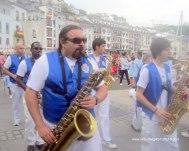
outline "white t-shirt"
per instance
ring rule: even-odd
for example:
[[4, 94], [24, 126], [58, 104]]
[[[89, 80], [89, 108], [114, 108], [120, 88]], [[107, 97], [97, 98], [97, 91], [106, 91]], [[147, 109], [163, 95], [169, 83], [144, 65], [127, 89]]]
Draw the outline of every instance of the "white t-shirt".
[[128, 58], [123, 58], [123, 56], [120, 60], [121, 68], [121, 70], [125, 70], [128, 69], [129, 65], [129, 63], [127, 59]]
[[[27, 84], [27, 86], [31, 88], [36, 91], [40, 91], [42, 88], [43, 90], [43, 88], [45, 84], [45, 80], [46, 82], [49, 73], [49, 69], [48, 60], [46, 54], [45, 54], [41, 56], [35, 63], [30, 74]], [[74, 67], [76, 62], [76, 60], [70, 59], [66, 57], [66, 60], [72, 72], [73, 72]], [[93, 70], [96, 70], [97, 69], [97, 65], [91, 60], [89, 58], [89, 60], [93, 67]], [[102, 85], [103, 83], [101, 82], [98, 86], [98, 87]]]
[[12, 57], [8, 56], [4, 64], [4, 68], [9, 69], [11, 65], [11, 58]]
[[[95, 58], [91, 57], [90, 56], [90, 60], [92, 60], [96, 65], [97, 63], [97, 67], [100, 61], [100, 56], [97, 56], [93, 55], [94, 57]], [[106, 58], [105, 62], [105, 66], [107, 66], [107, 62], [108, 63]]]
[[[148, 69], [144, 67], [141, 71], [139, 79], [137, 83], [137, 86], [141, 87], [145, 89], [146, 89], [147, 86], [149, 82], [149, 71]], [[163, 89], [159, 100], [156, 106], [159, 108], [164, 109], [167, 107], [167, 100], [168, 102], [167, 98], [168, 99], [167, 95], [168, 95], [167, 91]], [[156, 65], [158, 71], [162, 81], [162, 84], [166, 83], [166, 78], [165, 69], [162, 67]]]
[[15, 73], [19, 76], [24, 77], [27, 72], [27, 68], [26, 61], [24, 60], [22, 60], [19, 65], [18, 68], [17, 73]]
[[[4, 67], [7, 69], [9, 69], [11, 65], [12, 61], [11, 62], [11, 58], [12, 57], [8, 56], [4, 64]], [[21, 57], [18, 58], [21, 59]]]

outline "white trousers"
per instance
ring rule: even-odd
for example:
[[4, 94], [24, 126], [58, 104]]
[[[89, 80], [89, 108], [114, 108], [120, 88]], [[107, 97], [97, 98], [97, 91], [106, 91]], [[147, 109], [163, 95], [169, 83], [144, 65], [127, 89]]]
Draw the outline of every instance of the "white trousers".
[[166, 135], [161, 132], [159, 124], [157, 120], [156, 119], [155, 121], [153, 117], [151, 121], [147, 116], [143, 115], [143, 123], [141, 135], [142, 140], [141, 147], [141, 151], [179, 151], [177, 135], [177, 130], [175, 130], [173, 134], [169, 135]]
[[142, 129], [142, 124], [143, 126], [142, 119], [142, 108], [141, 107], [137, 107], [136, 103], [136, 99], [134, 102], [134, 108], [135, 108], [132, 120], [132, 124], [135, 129], [140, 130]]
[[43, 139], [39, 136], [37, 130], [36, 132], [35, 124], [32, 117], [31, 116], [25, 102], [25, 100], [23, 97], [25, 116], [25, 137], [27, 145], [39, 145], [44, 144], [44, 143]]
[[[91, 138], [84, 141], [82, 140], [77, 140], [72, 144], [71, 145], [68, 150], [69, 151], [102, 151], [102, 146], [100, 137], [99, 132], [97, 127], [97, 130], [93, 137], [91, 137]], [[54, 128], [55, 126], [54, 124], [50, 123], [43, 117], [44, 122], [51, 128]]]
[[85, 141], [80, 140], [76, 140], [69, 148], [68, 151], [102, 151], [102, 146], [100, 137], [98, 129], [97, 130], [97, 131], [93, 137]]
[[110, 101], [109, 94], [105, 99], [105, 100], [98, 104], [95, 108], [95, 112], [98, 125], [100, 134], [102, 141], [111, 141], [110, 128], [109, 110], [110, 108]]
[[10, 89], [11, 87], [12, 97], [12, 105], [13, 119], [14, 123], [20, 123], [21, 119], [23, 116], [23, 92], [24, 92], [22, 88], [18, 87], [16, 84], [12, 83]]
[[136, 93], [135, 89], [130, 89], [129, 91], [129, 95], [132, 99], [133, 102], [134, 112], [132, 120], [132, 124], [135, 129], [140, 130], [142, 129], [142, 108], [141, 107], [137, 107], [136, 98]]

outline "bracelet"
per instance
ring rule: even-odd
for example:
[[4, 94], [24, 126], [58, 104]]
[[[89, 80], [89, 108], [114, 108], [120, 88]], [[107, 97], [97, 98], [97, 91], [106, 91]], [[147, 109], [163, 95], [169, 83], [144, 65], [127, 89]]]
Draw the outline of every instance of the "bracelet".
[[94, 105], [97, 105], [99, 101], [99, 98], [95, 95], [94, 97], [96, 101], [96, 104]]

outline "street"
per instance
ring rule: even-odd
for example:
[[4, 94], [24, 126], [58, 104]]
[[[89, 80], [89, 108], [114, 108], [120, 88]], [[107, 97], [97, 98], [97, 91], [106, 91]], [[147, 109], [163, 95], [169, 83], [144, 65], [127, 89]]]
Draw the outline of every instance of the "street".
[[[140, 133], [138, 132], [133, 131], [131, 127], [131, 121], [133, 112], [132, 101], [130, 97], [128, 95], [128, 88], [125, 81], [123, 82], [123, 86], [120, 86], [117, 81], [113, 85], [111, 91], [110, 89], [111, 106], [110, 113], [112, 138], [114, 142], [118, 145], [118, 149], [115, 150], [118, 151], [140, 151], [140, 141], [135, 140], [140, 137]], [[20, 126], [16, 127], [17, 126], [12, 126], [11, 115], [11, 102], [8, 97], [8, 92], [4, 88], [2, 81], [0, 83], [0, 151], [25, 151], [24, 132], [24, 122], [22, 122]], [[179, 124], [178, 129], [180, 151], [188, 151], [189, 145], [189, 138], [184, 138], [180, 135], [180, 131], [184, 130], [188, 127], [189, 129], [189, 113], [188, 113], [183, 116], [183, 117]], [[104, 147], [104, 151], [109, 151], [111, 150]]]

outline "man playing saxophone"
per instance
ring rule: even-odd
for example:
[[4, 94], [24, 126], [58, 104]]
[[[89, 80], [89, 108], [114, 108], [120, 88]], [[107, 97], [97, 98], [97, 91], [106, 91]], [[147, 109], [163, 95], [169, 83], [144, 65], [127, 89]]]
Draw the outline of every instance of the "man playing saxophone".
[[[72, 100], [76, 95], [78, 91], [82, 86], [88, 79], [93, 67], [88, 58], [82, 55], [81, 52], [84, 48], [84, 44], [86, 43], [86, 39], [82, 30], [80, 27], [73, 25], [68, 25], [62, 29], [59, 35], [59, 49], [45, 54], [37, 60], [31, 72], [27, 85], [26, 93], [25, 97], [27, 106], [36, 125], [39, 134], [48, 144], [52, 144], [56, 141], [54, 136], [51, 130], [58, 122], [68, 108]], [[69, 151], [102, 151], [101, 144], [98, 130], [93, 137], [87, 140], [77, 140], [69, 147]], [[107, 94], [107, 88], [102, 81], [97, 87], [95, 96], [89, 96], [83, 99], [83, 101], [79, 104], [84, 108], [89, 109], [93, 109], [95, 105], [99, 103], [104, 100]], [[40, 115], [37, 96], [37, 92], [42, 90], [42, 98], [43, 116]]]
[[[98, 104], [95, 108], [97, 119], [98, 124], [103, 145], [113, 149], [117, 148], [117, 145], [113, 143], [111, 138], [110, 131], [110, 125], [109, 114], [110, 102], [110, 98], [108, 95], [105, 100], [101, 103]], [[95, 62], [98, 66], [99, 69], [103, 69], [110, 70], [111, 68], [111, 62], [108, 61], [112, 61], [107, 59], [107, 56], [103, 55], [105, 54], [105, 50], [106, 42], [104, 39], [100, 38], [95, 38], [92, 44], [93, 49], [93, 53], [89, 55], [89, 58]], [[111, 71], [107, 71], [109, 75]], [[108, 80], [108, 84], [110, 84], [109, 82], [113, 82]], [[109, 76], [108, 78], [110, 78]]]
[[175, 130], [172, 135], [167, 135], [163, 134], [160, 128], [160, 123], [165, 120], [169, 120], [171, 116], [166, 110], [167, 107], [170, 102], [172, 87], [171, 70], [169, 66], [165, 63], [170, 55], [171, 46], [170, 42], [166, 39], [162, 38], [157, 38], [152, 41], [150, 48], [154, 61], [150, 64], [145, 67], [141, 72], [139, 79], [137, 83], [137, 89], [136, 93], [137, 99], [140, 103], [143, 111], [143, 124], [141, 133], [141, 137], [145, 140], [142, 140], [141, 147], [141, 151], [156, 151], [165, 150], [178, 151], [179, 149], [177, 140], [177, 131]]

